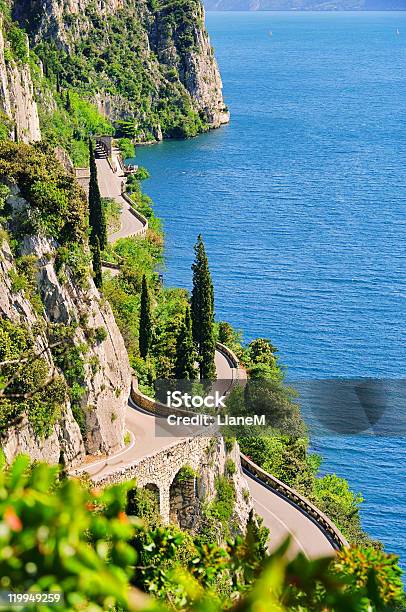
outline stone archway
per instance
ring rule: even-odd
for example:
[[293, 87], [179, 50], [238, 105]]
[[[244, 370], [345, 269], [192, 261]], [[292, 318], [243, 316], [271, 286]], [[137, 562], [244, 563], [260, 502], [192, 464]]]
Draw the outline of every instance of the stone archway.
[[176, 524], [183, 529], [189, 529], [193, 528], [198, 517], [198, 512], [199, 502], [197, 494], [196, 475], [190, 467], [184, 466], [176, 474], [170, 486], [169, 495], [169, 503], [170, 507], [169, 516], [170, 523]]

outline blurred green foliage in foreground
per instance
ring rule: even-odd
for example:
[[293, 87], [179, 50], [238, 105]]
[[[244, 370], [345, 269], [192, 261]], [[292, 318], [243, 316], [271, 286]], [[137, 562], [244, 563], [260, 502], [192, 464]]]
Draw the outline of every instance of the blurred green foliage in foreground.
[[[66, 599], [62, 610], [111, 611], [171, 610], [182, 609], [200, 612], [216, 612], [220, 610], [263, 612], [290, 610], [320, 610], [355, 611], [403, 609], [403, 589], [396, 556], [371, 549], [360, 550], [353, 548], [340, 552], [336, 558], [309, 561], [302, 554], [288, 562], [284, 554], [290, 542], [285, 542], [280, 549], [270, 556], [262, 548], [254, 522], [250, 522], [246, 536], [221, 545], [204, 543], [174, 526], [151, 525], [153, 515], [147, 507], [145, 520], [126, 514], [128, 491], [136, 486], [133, 481], [101, 490], [92, 488], [84, 481], [64, 477], [57, 468], [42, 463], [31, 465], [27, 457], [19, 456], [9, 468], [2, 463], [0, 474], [0, 589], [17, 591], [62, 591]], [[24, 608], [24, 610], [49, 610], [47, 606]], [[150, 591], [153, 597], [141, 591]]]

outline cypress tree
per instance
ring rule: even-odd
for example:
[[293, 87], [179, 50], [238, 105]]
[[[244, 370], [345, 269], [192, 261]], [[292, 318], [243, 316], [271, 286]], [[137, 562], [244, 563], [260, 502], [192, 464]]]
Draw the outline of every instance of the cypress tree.
[[145, 359], [147, 356], [151, 345], [152, 337], [152, 324], [151, 301], [149, 291], [145, 274], [144, 273], [142, 281], [141, 301], [140, 310], [139, 339], [139, 346], [140, 356]]
[[97, 288], [102, 289], [102, 267], [100, 250], [100, 246], [98, 237], [96, 235], [95, 241], [91, 248], [92, 252], [92, 258], [94, 277], [94, 282]]
[[89, 139], [89, 161], [90, 171], [89, 194], [89, 214], [90, 236], [90, 245], [95, 246], [97, 236], [100, 250], [104, 250], [107, 245], [107, 231], [105, 219], [103, 212], [101, 199], [97, 176], [97, 168], [95, 160], [93, 143], [91, 139]]
[[202, 236], [199, 234], [197, 241], [194, 248], [195, 252], [195, 260], [192, 266], [193, 276], [193, 284], [191, 304], [192, 326], [193, 339], [198, 349], [200, 369], [200, 375], [202, 379], [215, 380], [216, 373], [214, 360], [215, 356], [214, 325], [214, 290]]
[[72, 109], [70, 94], [69, 90], [67, 90], [66, 93], [66, 102], [65, 107], [68, 113], [70, 113]]
[[180, 328], [176, 345], [176, 352], [175, 369], [174, 374], [176, 379], [181, 380], [194, 380], [197, 378], [197, 374], [195, 365], [196, 357], [193, 341], [191, 324], [190, 309], [187, 307], [184, 320]]

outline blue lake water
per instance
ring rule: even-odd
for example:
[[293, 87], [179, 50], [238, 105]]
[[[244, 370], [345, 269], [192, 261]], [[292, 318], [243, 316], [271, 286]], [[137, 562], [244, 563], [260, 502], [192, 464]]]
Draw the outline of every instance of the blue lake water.
[[[406, 13], [208, 13], [207, 24], [224, 80], [224, 95], [232, 115], [231, 125], [192, 140], [138, 148], [137, 163], [147, 166], [153, 177], [145, 183], [145, 191], [152, 196], [166, 231], [166, 284], [190, 287], [194, 242], [199, 231], [204, 236], [216, 289], [216, 315], [243, 330], [246, 341], [260, 335], [271, 338], [292, 378], [364, 377], [406, 378], [406, 336], [405, 332], [406, 262], [405, 241], [406, 195]], [[406, 559], [406, 482], [405, 459], [406, 439], [347, 436], [315, 439], [312, 445], [325, 457], [324, 470], [347, 476], [353, 489], [364, 493], [362, 517], [364, 528]]]

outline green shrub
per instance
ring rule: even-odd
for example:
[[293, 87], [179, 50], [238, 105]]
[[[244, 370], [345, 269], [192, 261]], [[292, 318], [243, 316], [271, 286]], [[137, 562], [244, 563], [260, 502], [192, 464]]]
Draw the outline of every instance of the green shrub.
[[5, 390], [3, 395], [0, 399], [0, 432], [4, 433], [12, 426], [18, 423], [22, 417], [26, 415], [36, 435], [43, 438], [50, 434], [53, 426], [60, 416], [62, 407], [65, 403], [67, 398], [66, 384], [63, 378], [51, 373], [47, 361], [35, 353], [34, 337], [28, 328], [5, 319], [0, 319], [0, 361], [4, 363], [0, 368], [0, 384]]
[[225, 449], [227, 453], [233, 452], [232, 451], [235, 445], [236, 439], [233, 437], [225, 437], [224, 439]]
[[120, 138], [118, 141], [118, 145], [122, 156], [124, 160], [132, 158], [134, 158], [136, 154], [134, 144], [131, 139], [127, 138]]
[[186, 482], [190, 480], [194, 480], [197, 476], [196, 472], [191, 466], [187, 465], [181, 468], [177, 474], [176, 479], [179, 482]]
[[88, 351], [88, 346], [85, 344], [76, 344], [76, 325], [54, 324], [51, 329], [50, 335], [51, 344], [53, 345], [52, 352], [53, 360], [63, 373], [67, 383], [69, 396], [74, 417], [80, 428], [82, 435], [86, 435], [86, 419], [81, 404], [85, 391], [84, 383], [85, 377], [85, 356]]
[[37, 281], [37, 257], [32, 255], [16, 257], [16, 268], [9, 269], [9, 277], [11, 281], [11, 290], [13, 293], [24, 292], [24, 296], [30, 301], [36, 313], [40, 315], [43, 313], [43, 306], [40, 294], [38, 290]]
[[377, 599], [383, 608], [377, 605], [377, 609], [393, 609], [394, 602], [398, 601], [399, 611], [401, 602], [405, 603], [404, 590], [402, 580], [402, 573], [398, 564], [399, 559], [397, 555], [386, 554], [382, 551], [369, 547], [361, 550], [354, 548], [345, 548], [338, 552], [337, 556], [333, 563], [333, 569], [344, 577], [349, 583], [347, 589], [352, 592], [363, 591], [367, 599], [368, 585], [373, 585]]
[[138, 487], [133, 489], [129, 490], [127, 497], [127, 502], [126, 511], [129, 515], [138, 517], [144, 520], [146, 524], [149, 528], [157, 526], [161, 524], [161, 520], [159, 512], [159, 502], [157, 497], [154, 492], [146, 488], [140, 488]]
[[139, 166], [134, 176], [138, 181], [142, 181], [150, 178], [150, 175], [147, 169], [141, 166], [140, 168]]
[[224, 472], [226, 476], [231, 477], [235, 474], [237, 470], [234, 462], [232, 459], [228, 458], [225, 463], [225, 465]]
[[108, 335], [107, 330], [104, 328], [106, 327], [100, 326], [102, 327], [97, 327], [95, 330], [95, 339], [98, 344], [99, 344], [105, 341]]
[[26, 277], [22, 274], [13, 269], [10, 269], [8, 274], [11, 282], [11, 290], [13, 293], [17, 293], [25, 291], [28, 287], [28, 283]]
[[14, 23], [9, 25], [7, 32], [7, 38], [10, 43], [11, 47], [11, 51], [13, 58], [25, 64], [28, 60], [28, 46], [27, 35]]
[[216, 494], [215, 500], [209, 505], [208, 510], [209, 515], [218, 519], [224, 526], [228, 524], [233, 514], [236, 495], [234, 485], [225, 475], [217, 478], [215, 482]]
[[91, 104], [85, 97], [70, 89], [67, 93], [69, 101], [68, 109], [65, 101], [55, 94], [55, 98], [58, 104], [56, 109], [52, 112], [45, 108], [39, 107], [41, 130], [43, 140], [53, 146], [63, 146], [69, 154], [75, 167], [87, 167], [89, 163], [88, 137], [90, 132], [95, 135], [112, 134], [113, 130], [111, 123], [100, 114], [95, 105]]
[[0, 141], [1, 141], [9, 139], [11, 132], [13, 128], [13, 123], [11, 119], [4, 113], [0, 111]]
[[0, 173], [4, 180], [17, 183], [21, 191], [22, 196], [30, 203], [32, 213], [27, 223], [28, 232], [40, 231], [64, 244], [80, 243], [82, 246], [87, 238], [87, 204], [85, 196], [73, 177], [65, 171], [56, 159], [53, 152], [47, 147], [42, 144], [29, 145], [5, 141], [0, 143]]
[[0, 583], [2, 588], [25, 592], [34, 591], [55, 590], [64, 594], [65, 602], [63, 609], [73, 611], [79, 607], [101, 612], [113, 607], [128, 610], [128, 580], [137, 555], [127, 542], [134, 534], [134, 528], [123, 513], [126, 492], [130, 483], [95, 492], [86, 489], [75, 479], [58, 480], [57, 467], [50, 467], [42, 463], [29, 468], [29, 458], [19, 456], [9, 470], [0, 470], [0, 519], [3, 526], [0, 535], [0, 549], [4, 553], [8, 550], [18, 550], [18, 557], [14, 555], [0, 554]]

